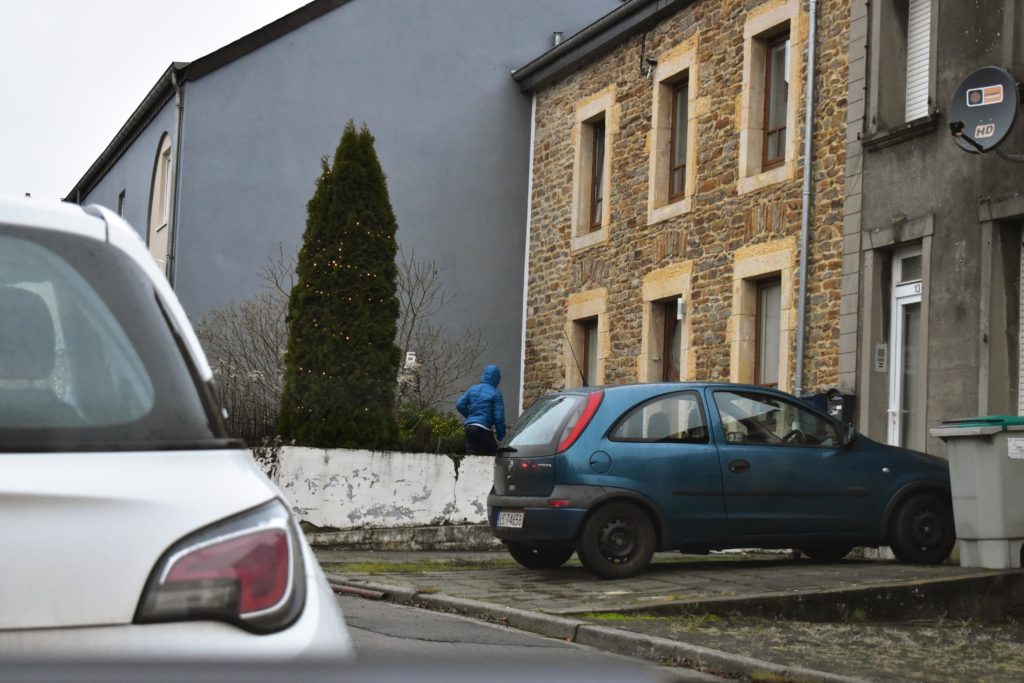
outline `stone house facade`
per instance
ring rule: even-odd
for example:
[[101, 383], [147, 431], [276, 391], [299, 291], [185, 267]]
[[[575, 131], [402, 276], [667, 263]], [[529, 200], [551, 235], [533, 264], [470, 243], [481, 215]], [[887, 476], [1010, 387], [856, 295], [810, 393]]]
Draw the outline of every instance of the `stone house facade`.
[[535, 97], [523, 389], [525, 402], [562, 387], [670, 380], [739, 381], [807, 392], [835, 386], [838, 373], [850, 13], [850, 0], [822, 0], [817, 7], [814, 125], [803, 377], [796, 378], [806, 81], [810, 20], [808, 0], [633, 0], [513, 74], [522, 89]]

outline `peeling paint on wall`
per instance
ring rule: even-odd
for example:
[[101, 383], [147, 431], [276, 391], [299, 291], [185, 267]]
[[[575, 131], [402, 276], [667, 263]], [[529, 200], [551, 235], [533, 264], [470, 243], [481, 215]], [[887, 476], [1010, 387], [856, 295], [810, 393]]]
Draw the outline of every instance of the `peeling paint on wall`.
[[486, 498], [492, 483], [492, 457], [470, 456], [458, 459], [432, 454], [386, 453], [349, 450], [282, 447], [279, 457], [279, 464], [274, 481], [287, 495], [299, 519], [319, 527], [344, 528], [385, 528], [486, 522]]

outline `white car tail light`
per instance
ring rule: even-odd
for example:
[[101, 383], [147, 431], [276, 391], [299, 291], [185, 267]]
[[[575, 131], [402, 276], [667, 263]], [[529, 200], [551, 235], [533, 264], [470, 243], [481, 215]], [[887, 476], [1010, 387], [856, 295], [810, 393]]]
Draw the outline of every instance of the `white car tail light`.
[[205, 528], [175, 543], [157, 563], [144, 590], [135, 619], [137, 623], [209, 619], [231, 622], [253, 632], [270, 632], [285, 628], [298, 618], [305, 600], [305, 580], [301, 549], [297, 540], [297, 531], [288, 510], [279, 499]]

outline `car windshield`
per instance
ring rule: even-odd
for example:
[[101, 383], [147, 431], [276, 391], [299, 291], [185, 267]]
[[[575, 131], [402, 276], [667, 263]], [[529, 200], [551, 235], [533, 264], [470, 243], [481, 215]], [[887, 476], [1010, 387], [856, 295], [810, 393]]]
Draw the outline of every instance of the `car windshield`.
[[188, 365], [163, 314], [150, 280], [128, 259], [102, 242], [65, 233], [0, 226], [0, 431], [0, 451], [126, 450], [164, 448], [174, 443], [210, 442], [225, 436], [212, 407], [201, 396]]
[[506, 445], [514, 450], [511, 455], [521, 456], [552, 455], [557, 445], [566, 435], [568, 430], [581, 413], [586, 403], [586, 394], [552, 394], [539, 399], [519, 418], [506, 440]]

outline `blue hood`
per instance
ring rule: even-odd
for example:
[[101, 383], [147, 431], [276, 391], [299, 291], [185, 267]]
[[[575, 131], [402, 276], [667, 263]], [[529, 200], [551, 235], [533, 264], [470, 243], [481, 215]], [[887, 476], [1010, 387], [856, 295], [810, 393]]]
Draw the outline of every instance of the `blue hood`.
[[497, 387], [500, 382], [501, 376], [500, 370], [497, 366], [492, 364], [485, 367], [481, 380], [483, 382], [495, 387]]

